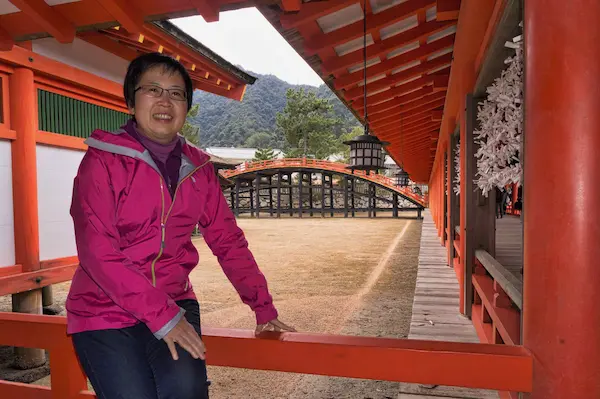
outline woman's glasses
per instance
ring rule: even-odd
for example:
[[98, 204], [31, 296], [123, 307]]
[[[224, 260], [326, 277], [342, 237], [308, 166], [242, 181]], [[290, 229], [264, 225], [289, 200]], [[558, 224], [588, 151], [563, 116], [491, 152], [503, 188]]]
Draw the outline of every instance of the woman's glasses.
[[165, 90], [167, 92], [170, 99], [178, 101], [187, 101], [187, 95], [184, 89], [165, 89], [161, 87], [153, 85], [144, 85], [135, 89], [135, 92], [139, 91], [143, 94], [155, 98], [160, 98]]

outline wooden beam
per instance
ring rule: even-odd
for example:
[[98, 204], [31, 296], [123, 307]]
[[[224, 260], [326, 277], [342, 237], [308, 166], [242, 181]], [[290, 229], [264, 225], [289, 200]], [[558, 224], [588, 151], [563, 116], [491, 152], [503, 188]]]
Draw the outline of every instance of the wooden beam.
[[[397, 130], [402, 130], [411, 129], [422, 125], [431, 122], [431, 117], [429, 113], [426, 113], [418, 116], [419, 119], [413, 121], [409, 123], [406, 123], [403, 119], [399, 117], [398, 120], [399, 120], [398, 125], [398, 129], [394, 129]], [[385, 132], [386, 130], [384, 129], [380, 132]]]
[[439, 21], [458, 20], [460, 8], [461, 0], [437, 0], [437, 14], [436, 19]]
[[447, 90], [449, 85], [449, 74], [441, 74], [439, 75], [437, 74], [433, 76], [433, 90], [436, 91]]
[[430, 146], [432, 141], [431, 138], [431, 134], [435, 130], [431, 130], [417, 136], [412, 136], [404, 137], [400, 134], [396, 134], [395, 136], [385, 136], [387, 141], [391, 142], [389, 143], [400, 144], [406, 146], [407, 148], [417, 146]]
[[[435, 53], [452, 47], [456, 36], [452, 34], [424, 45], [400, 55], [371, 66], [367, 67], [367, 78], [371, 78], [391, 72], [394, 70], [421, 58], [429, 56]], [[334, 85], [337, 90], [344, 89], [355, 85], [362, 81], [365, 71], [361, 69], [355, 72], [340, 76], [334, 81]]]
[[[375, 113], [370, 121], [375, 122], [375, 125], [386, 120], [391, 117], [398, 115], [408, 115], [407, 111], [435, 102], [437, 104], [438, 100], [443, 100], [446, 92], [437, 92], [423, 97], [417, 100], [403, 105], [398, 107], [391, 110], [387, 110], [380, 113]], [[429, 109], [435, 109], [434, 107]]]
[[405, 104], [401, 106], [402, 116], [409, 115], [413, 114], [413, 112], [409, 112], [417, 109], [421, 109], [422, 106], [428, 106], [434, 108], [428, 108], [427, 110], [435, 109], [437, 104], [441, 101], [444, 101], [445, 99], [446, 92], [435, 92], [416, 101]]
[[403, 131], [403, 132], [407, 137], [416, 136], [425, 136], [430, 137], [429, 133], [433, 131], [439, 131], [440, 127], [440, 123], [438, 122], [429, 122], [431, 123], [420, 125], [422, 126], [415, 127], [409, 130]]
[[204, 81], [194, 80], [194, 89], [196, 89], [208, 92], [239, 101], [242, 99], [245, 92], [245, 85], [238, 86], [234, 89], [229, 90], [225, 87], [216, 85], [208, 81]]
[[22, 265], [15, 265], [11, 266], [6, 266], [0, 267], [0, 277], [2, 277], [14, 275], [22, 273]]
[[0, 28], [0, 51], [10, 51], [13, 47], [16, 44], [10, 34], [6, 30], [1, 27]]
[[[391, 87], [399, 83], [442, 67], [452, 62], [453, 56], [452, 54], [446, 54], [398, 73], [392, 75], [386, 78], [378, 80], [367, 85], [367, 93], [372, 92]], [[352, 100], [360, 97], [363, 93], [363, 87], [358, 87], [346, 91], [344, 94], [345, 100]]]
[[[457, 25], [457, 38], [454, 48], [454, 56], [446, 103], [444, 107], [444, 119], [438, 147], [442, 148], [451, 133], [448, 129], [450, 124], [446, 121], [450, 118], [454, 118], [462, 112], [466, 95], [471, 91], [477, 77], [474, 67], [474, 63], [478, 53], [496, 1], [492, 0], [482, 0], [478, 1], [467, 1], [461, 3], [460, 20], [470, 22]], [[441, 160], [437, 159], [435, 164], [439, 165]], [[461, 219], [465, 216], [461, 213]], [[465, 196], [461, 194], [461, 198]]]
[[57, 12], [54, 8], [50, 6], [43, 0], [9, 0], [12, 4], [18, 8], [28, 16], [36, 23], [44, 29], [61, 43], [71, 43], [75, 37], [75, 27], [61, 14]]
[[[384, 55], [413, 42], [425, 39], [433, 34], [453, 26], [456, 23], [431, 21], [416, 27], [405, 32], [398, 34], [367, 47], [367, 59]], [[322, 71], [324, 75], [332, 74], [337, 75], [342, 71], [354, 65], [360, 64], [363, 59], [363, 50], [362, 48], [342, 56], [337, 56], [324, 61], [322, 65]]]
[[205, 21], [209, 23], [211, 22], [215, 22], [219, 21], [219, 17], [220, 9], [218, 2], [211, 0], [191, 0], [192, 5], [196, 8], [199, 14], [203, 17]]
[[128, 61], [132, 61], [135, 58], [141, 54], [134, 50], [100, 33], [96, 32], [90, 32], [79, 36], [80, 39], [85, 41], [108, 52], [113, 54]]
[[[20, 47], [16, 46], [11, 51], [5, 52], [0, 52], [0, 60], [10, 65], [23, 66], [45, 75], [53, 76], [62, 81], [66, 81], [78, 87], [85, 87], [95, 92], [101, 92], [118, 99], [122, 99], [123, 95], [122, 85], [116, 83], [87, 72], [38, 54], [33, 53]], [[34, 61], [31, 61], [32, 57]]]
[[326, 1], [320, 1], [303, 3], [298, 13], [292, 14], [285, 14], [281, 15], [280, 20], [281, 25], [286, 29], [292, 29], [307, 23], [316, 21], [319, 18], [329, 14], [333, 13], [356, 3], [359, 3], [359, 0], [330, 0]]
[[408, 125], [415, 126], [415, 123], [421, 123], [424, 121], [430, 120], [430, 112], [427, 112], [420, 114], [403, 118], [399, 116], [397, 126], [381, 127], [377, 128], [377, 132], [379, 135], [380, 131], [383, 134], [394, 132], [398, 130], [400, 125], [404, 126]]
[[437, 121], [441, 121], [443, 117], [443, 110], [434, 110], [436, 111], [432, 111], [431, 118], [432, 120]]
[[402, 128], [405, 129], [410, 129], [432, 120], [430, 114], [427, 113], [425, 114], [420, 115], [421, 119], [415, 121], [410, 123], [402, 123]]
[[131, 33], [141, 33], [144, 22], [144, 14], [139, 10], [128, 0], [95, 0], [103, 6], [125, 29]]
[[[436, 108], [440, 107], [444, 105], [445, 99], [441, 99], [428, 104], [422, 106], [399, 115], [402, 117], [416, 117], [424, 113], [427, 113]], [[384, 129], [390, 125], [390, 122], [385, 125], [379, 126], [372, 126], [376, 133], [380, 129]]]
[[[369, 105], [373, 106], [402, 95], [413, 91], [417, 89], [431, 84], [433, 80], [433, 76], [424, 76], [426, 77], [419, 78], [415, 80], [374, 95], [368, 96], [367, 101]], [[362, 97], [352, 102], [352, 107], [359, 112], [364, 106], [364, 98]]]
[[416, 136], [420, 136], [435, 130], [439, 130], [440, 124], [436, 122], [429, 122], [409, 129], [405, 129], [398, 124], [395, 131], [389, 129], [386, 133], [388, 137], [396, 135], [401, 134], [405, 137]]
[[281, 4], [284, 12], [295, 12], [300, 11], [302, 4], [302, 0], [281, 0]]
[[[401, 3], [380, 13], [369, 15], [367, 22], [367, 33], [371, 33], [384, 27], [390, 25], [417, 14], [420, 10], [430, 8], [436, 4], [436, 0], [414, 0], [409, 2]], [[306, 55], [314, 55], [322, 49], [333, 47], [363, 36], [363, 21], [361, 20], [327, 34], [321, 33], [315, 35], [307, 40], [304, 44]]]
[[[208, 365], [260, 370], [267, 370], [355, 378], [492, 389], [525, 392], [532, 391], [533, 361], [529, 352], [521, 346], [497, 345], [346, 336], [300, 333], [264, 333], [257, 337], [252, 330], [237, 330], [218, 328], [206, 328], [202, 336], [212, 353], [207, 358]], [[66, 317], [0, 313], [0, 341], [3, 345], [55, 349], [62, 349], [72, 345], [66, 333]], [[412, 367], [389, 367], [390, 364], [410, 364]], [[75, 362], [75, 354], [69, 351], [69, 355]]]
[[[132, 34], [123, 29], [116, 30], [114, 29], [107, 29], [96, 32], [86, 32], [79, 34], [81, 36], [99, 34], [113, 38], [126, 45], [135, 49], [146, 53], [151, 52], [159, 52], [168, 55], [160, 44], [146, 38], [144, 35], [136, 33]], [[140, 37], [145, 38], [140, 42]]]
[[41, 288], [46, 286], [71, 280], [78, 264], [61, 266], [13, 275], [6, 276], [0, 278], [0, 296], [19, 293]]
[[[372, 106], [368, 106], [368, 111], [370, 114], [374, 114], [382, 112], [414, 101], [422, 98], [425, 96], [433, 93], [433, 88], [430, 86], [425, 86], [425, 87], [396, 98], [377, 105]], [[358, 114], [364, 117], [364, 109], [357, 110]]]
[[224, 84], [230, 84], [235, 87], [240, 84], [245, 84], [240, 79], [232, 75], [228, 75], [217, 65], [209, 60], [199, 56], [196, 52], [189, 48], [186, 44], [174, 39], [159, 29], [148, 24], [144, 26], [143, 32], [144, 36], [156, 43], [161, 43], [168, 51], [176, 52], [189, 61], [195, 63], [200, 68], [210, 73], [211, 76], [219, 77]]

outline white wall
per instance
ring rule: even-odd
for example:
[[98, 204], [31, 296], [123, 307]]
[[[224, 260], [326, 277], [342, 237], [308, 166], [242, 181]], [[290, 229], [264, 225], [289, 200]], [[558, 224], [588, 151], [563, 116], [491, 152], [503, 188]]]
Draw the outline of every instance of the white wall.
[[7, 140], [0, 140], [0, 267], [5, 266], [11, 266], [15, 264], [14, 231], [13, 198], [12, 185], [12, 167], [11, 142]]
[[73, 181], [75, 177], [81, 161], [85, 153], [81, 151], [37, 145], [37, 171], [40, 247], [40, 260], [47, 260], [77, 255], [72, 218], [70, 214], [70, 208], [72, 196]]
[[122, 85], [128, 65], [127, 61], [89, 43], [77, 38], [72, 43], [66, 44], [62, 44], [53, 38], [46, 38], [33, 41], [33, 52], [91, 73], [98, 76], [111, 80]]

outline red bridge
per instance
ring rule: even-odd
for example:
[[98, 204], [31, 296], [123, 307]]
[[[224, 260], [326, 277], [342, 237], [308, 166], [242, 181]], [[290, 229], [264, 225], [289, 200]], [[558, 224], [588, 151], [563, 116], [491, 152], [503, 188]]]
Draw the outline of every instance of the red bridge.
[[368, 174], [364, 171], [359, 170], [353, 171], [347, 168], [347, 164], [340, 163], [322, 160], [303, 158], [286, 158], [282, 159], [268, 160], [241, 164], [237, 168], [230, 170], [225, 170], [220, 173], [225, 177], [229, 179], [252, 174], [262, 171], [276, 171], [280, 170], [295, 171], [299, 171], [308, 169], [312, 170], [333, 172], [334, 174], [347, 175], [371, 182], [398, 194], [407, 200], [422, 208], [426, 207], [426, 202], [424, 196], [416, 193], [407, 187], [400, 187], [396, 185], [393, 179], [379, 174]]

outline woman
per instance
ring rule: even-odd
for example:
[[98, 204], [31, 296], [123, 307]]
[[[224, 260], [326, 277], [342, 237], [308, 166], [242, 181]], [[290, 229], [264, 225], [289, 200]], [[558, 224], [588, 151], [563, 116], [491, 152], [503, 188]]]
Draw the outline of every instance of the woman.
[[96, 129], [86, 142], [89, 146], [75, 178], [71, 214], [73, 218], [80, 265], [75, 273], [66, 305], [68, 313], [68, 333], [72, 334], [75, 350], [97, 394], [99, 399], [163, 399], [209, 398], [204, 345], [201, 339], [199, 306], [187, 276], [200, 260], [190, 237], [196, 225], [200, 226], [204, 238], [242, 299], [256, 313], [257, 333], [267, 329], [294, 331], [280, 321], [265, 280], [248, 248], [248, 244], [225, 200], [209, 156], [186, 143], [179, 134], [192, 103], [192, 82], [184, 67], [172, 58], [159, 54], [146, 54], [130, 62], [124, 84], [124, 96], [132, 117], [121, 130], [112, 133]]

